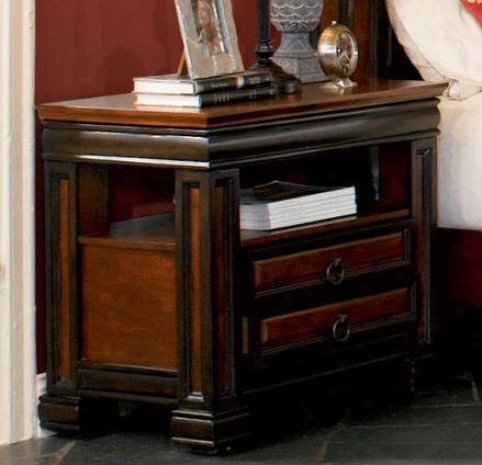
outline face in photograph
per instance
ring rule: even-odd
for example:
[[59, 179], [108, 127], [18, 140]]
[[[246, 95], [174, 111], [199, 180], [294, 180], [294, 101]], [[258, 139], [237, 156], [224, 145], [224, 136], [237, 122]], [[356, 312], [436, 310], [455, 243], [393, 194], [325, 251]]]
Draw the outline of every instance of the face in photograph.
[[195, 8], [197, 24], [198, 36], [203, 48], [203, 54], [207, 56], [226, 53], [226, 49], [222, 34], [217, 7], [214, 0], [193, 0]]

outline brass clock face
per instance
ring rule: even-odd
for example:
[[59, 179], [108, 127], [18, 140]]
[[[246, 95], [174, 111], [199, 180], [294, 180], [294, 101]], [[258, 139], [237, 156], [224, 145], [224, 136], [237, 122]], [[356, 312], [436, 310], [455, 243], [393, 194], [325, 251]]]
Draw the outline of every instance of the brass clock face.
[[355, 71], [358, 61], [358, 44], [352, 32], [345, 26], [335, 21], [324, 30], [319, 39], [317, 48], [320, 60], [323, 70], [328, 77], [333, 80], [345, 79], [350, 77]]

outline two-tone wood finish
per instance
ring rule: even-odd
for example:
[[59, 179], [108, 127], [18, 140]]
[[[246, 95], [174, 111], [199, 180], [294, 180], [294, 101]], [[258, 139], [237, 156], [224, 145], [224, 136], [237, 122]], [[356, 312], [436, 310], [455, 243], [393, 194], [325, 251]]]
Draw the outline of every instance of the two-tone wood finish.
[[[216, 451], [246, 439], [250, 432], [250, 404], [256, 396], [283, 386], [318, 380], [330, 373], [397, 360], [407, 363], [424, 347], [430, 347], [431, 239], [434, 220], [436, 138], [438, 121], [437, 98], [446, 84], [371, 80], [343, 93], [334, 93], [317, 84], [305, 86], [301, 94], [260, 101], [197, 110], [134, 106], [130, 94], [43, 105], [38, 108], [43, 127], [43, 156], [46, 166], [48, 357], [48, 394], [41, 399], [40, 416], [44, 425], [59, 430], [85, 431], [92, 427], [91, 412], [102, 404], [109, 408], [120, 400], [162, 405], [170, 411], [173, 439], [197, 449]], [[333, 183], [356, 185], [359, 215], [266, 232], [239, 230], [239, 189], [274, 178], [320, 184]], [[149, 184], [151, 192], [143, 200], [126, 198], [125, 194], [143, 190]]]

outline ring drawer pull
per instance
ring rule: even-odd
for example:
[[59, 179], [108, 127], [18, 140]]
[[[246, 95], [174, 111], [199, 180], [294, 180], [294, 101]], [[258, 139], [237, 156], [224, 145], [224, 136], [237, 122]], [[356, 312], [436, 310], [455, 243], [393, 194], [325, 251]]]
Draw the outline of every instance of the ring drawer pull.
[[342, 283], [345, 277], [345, 268], [342, 259], [337, 258], [330, 261], [326, 269], [325, 278], [327, 282], [333, 285], [338, 285]]
[[338, 342], [343, 342], [347, 341], [350, 336], [351, 328], [350, 324], [347, 319], [346, 315], [339, 315], [332, 327], [332, 335], [334, 339]]

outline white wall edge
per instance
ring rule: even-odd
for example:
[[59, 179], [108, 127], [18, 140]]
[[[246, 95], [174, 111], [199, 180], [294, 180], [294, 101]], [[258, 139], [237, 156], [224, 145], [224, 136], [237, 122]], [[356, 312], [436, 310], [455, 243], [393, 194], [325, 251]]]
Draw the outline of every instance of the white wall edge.
[[11, 27], [10, 23], [11, 11], [11, 2], [0, 2], [0, 70], [0, 100], [2, 104], [0, 108], [0, 308], [4, 309], [0, 313], [0, 377], [1, 381], [0, 398], [0, 444], [10, 442], [12, 425], [12, 412], [10, 406], [11, 394], [13, 390], [11, 372], [11, 284], [10, 215], [10, 169], [12, 128], [11, 127], [10, 112], [11, 62], [10, 58], [11, 50]]
[[34, 200], [35, 196], [34, 175], [35, 170], [34, 115], [34, 53], [35, 29], [34, 24], [35, 0], [1, 0], [0, 6], [0, 102], [0, 203], [0, 445], [29, 439], [35, 436], [37, 428], [37, 413], [35, 359], [35, 242]]
[[[36, 382], [36, 395], [37, 399], [46, 394], [47, 392], [47, 378], [46, 373], [42, 373], [37, 375]], [[55, 435], [55, 432], [45, 429], [40, 426], [40, 421], [41, 420], [37, 419], [37, 425], [35, 437], [39, 439], [45, 438], [50, 436]]]

